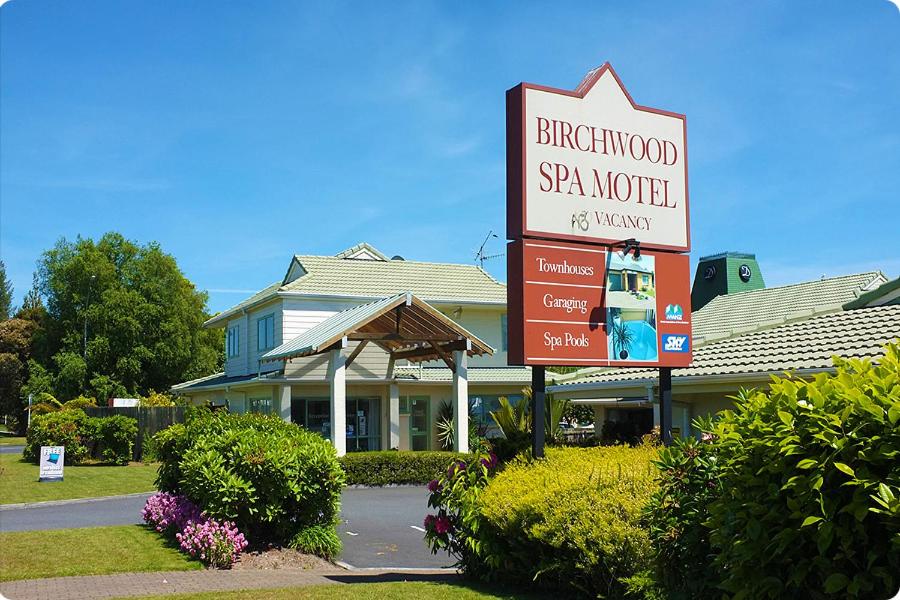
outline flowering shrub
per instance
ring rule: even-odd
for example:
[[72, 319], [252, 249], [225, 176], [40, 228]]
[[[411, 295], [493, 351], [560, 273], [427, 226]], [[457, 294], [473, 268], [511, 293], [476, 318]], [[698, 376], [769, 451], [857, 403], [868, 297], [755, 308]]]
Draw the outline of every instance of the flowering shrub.
[[429, 494], [428, 507], [438, 510], [436, 514], [427, 514], [424, 520], [425, 539], [433, 554], [443, 549], [457, 559], [458, 565], [470, 573], [478, 572], [480, 567], [479, 561], [475, 557], [478, 546], [477, 530], [478, 526], [478, 497], [497, 468], [498, 460], [494, 453], [486, 457], [476, 457], [469, 463], [462, 460], [456, 460], [451, 463], [446, 473], [428, 484]]
[[185, 497], [167, 492], [160, 492], [149, 497], [142, 511], [142, 517], [145, 522], [155, 528], [157, 532], [162, 533], [180, 532], [187, 526], [188, 522], [199, 522], [205, 518], [198, 507]]
[[207, 517], [197, 506], [184, 496], [163, 492], [150, 496], [142, 511], [142, 518], [148, 524], [154, 527], [157, 532], [174, 536], [180, 545], [181, 549], [210, 566], [218, 568], [228, 568], [233, 564], [239, 554], [247, 547], [248, 543], [244, 536], [232, 522], [227, 521], [220, 523]]
[[705, 524], [709, 517], [709, 505], [721, 495], [718, 458], [713, 443], [714, 437], [710, 432], [714, 426], [711, 417], [695, 419], [693, 426], [702, 432], [701, 439], [676, 437], [673, 446], [659, 449], [659, 458], [653, 462], [659, 470], [659, 488], [646, 507], [645, 514], [656, 564], [654, 574], [658, 582], [674, 600], [685, 598], [696, 600], [721, 597], [721, 590], [717, 589], [720, 578], [712, 563], [713, 553], [710, 541], [710, 530]]
[[161, 463], [157, 484], [161, 490], [188, 496], [208, 517], [220, 522], [232, 521], [256, 544], [289, 544], [301, 530], [318, 525], [335, 528], [338, 519], [341, 490], [345, 480], [333, 446], [321, 436], [278, 418], [252, 414], [241, 415], [198, 410], [189, 412], [185, 423], [171, 426], [155, 435], [156, 453]]
[[239, 554], [247, 547], [248, 543], [243, 535], [232, 522], [226, 521], [222, 523], [209, 519], [197, 523], [189, 522], [182, 532], [175, 534], [181, 548], [192, 556], [215, 568], [229, 568], [234, 562]]

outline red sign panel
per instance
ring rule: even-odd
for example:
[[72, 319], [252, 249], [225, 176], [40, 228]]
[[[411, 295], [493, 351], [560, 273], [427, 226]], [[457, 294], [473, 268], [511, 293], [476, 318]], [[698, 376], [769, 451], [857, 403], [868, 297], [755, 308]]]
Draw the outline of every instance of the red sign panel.
[[602, 247], [576, 243], [519, 239], [508, 244], [509, 364], [534, 365], [687, 367], [691, 360], [689, 261], [687, 255], [642, 251], [639, 258]]

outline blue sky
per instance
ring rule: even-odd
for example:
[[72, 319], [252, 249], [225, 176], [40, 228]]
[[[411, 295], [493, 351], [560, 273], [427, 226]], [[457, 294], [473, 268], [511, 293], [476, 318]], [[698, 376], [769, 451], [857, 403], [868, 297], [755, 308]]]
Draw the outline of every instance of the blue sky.
[[[365, 239], [389, 254], [424, 260], [470, 262], [488, 230], [505, 231], [504, 91], [522, 81], [573, 89], [587, 70], [609, 60], [637, 103], [687, 114], [694, 257], [726, 250], [755, 252], [769, 286], [880, 267], [891, 278], [900, 274], [900, 10], [886, 0], [815, 2], [352, 3], [250, 2], [48, 2], [13, 0], [0, 8], [0, 250], [19, 300], [29, 286], [37, 257], [60, 237], [97, 236], [112, 229], [141, 242], [155, 240], [176, 257], [187, 276], [210, 294], [210, 309], [221, 310], [283, 276], [292, 253], [333, 253]], [[485, 264], [494, 275], [505, 280], [505, 259]], [[488, 251], [503, 252], [502, 240], [494, 240]]]

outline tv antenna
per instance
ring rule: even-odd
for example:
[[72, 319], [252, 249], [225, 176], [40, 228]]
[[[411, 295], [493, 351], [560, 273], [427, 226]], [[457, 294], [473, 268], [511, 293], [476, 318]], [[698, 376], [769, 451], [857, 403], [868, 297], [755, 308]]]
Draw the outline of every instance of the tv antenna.
[[485, 246], [491, 238], [497, 238], [499, 237], [490, 230], [477, 251], [475, 256], [475, 260], [483, 269], [484, 262], [495, 258], [502, 257], [505, 253], [493, 254], [485, 254]]

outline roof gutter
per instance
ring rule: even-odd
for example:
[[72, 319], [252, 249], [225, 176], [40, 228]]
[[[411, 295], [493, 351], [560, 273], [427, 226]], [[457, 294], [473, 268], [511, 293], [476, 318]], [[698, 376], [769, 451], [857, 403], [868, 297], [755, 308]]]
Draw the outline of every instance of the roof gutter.
[[[834, 373], [834, 367], [823, 368], [801, 369], [787, 371], [779, 370], [751, 373], [745, 373], [681, 376], [677, 375], [677, 370], [673, 370], [673, 387], [701, 383], [737, 383], [753, 381], [767, 381], [773, 376], [778, 376], [787, 373], [804, 378], [821, 373]], [[631, 388], [647, 390], [648, 396], [654, 386], [658, 385], [658, 379], [654, 377], [647, 377], [639, 379], [601, 382], [588, 382], [573, 384], [549, 385], [546, 391], [555, 393], [571, 391], [617, 389]]]

